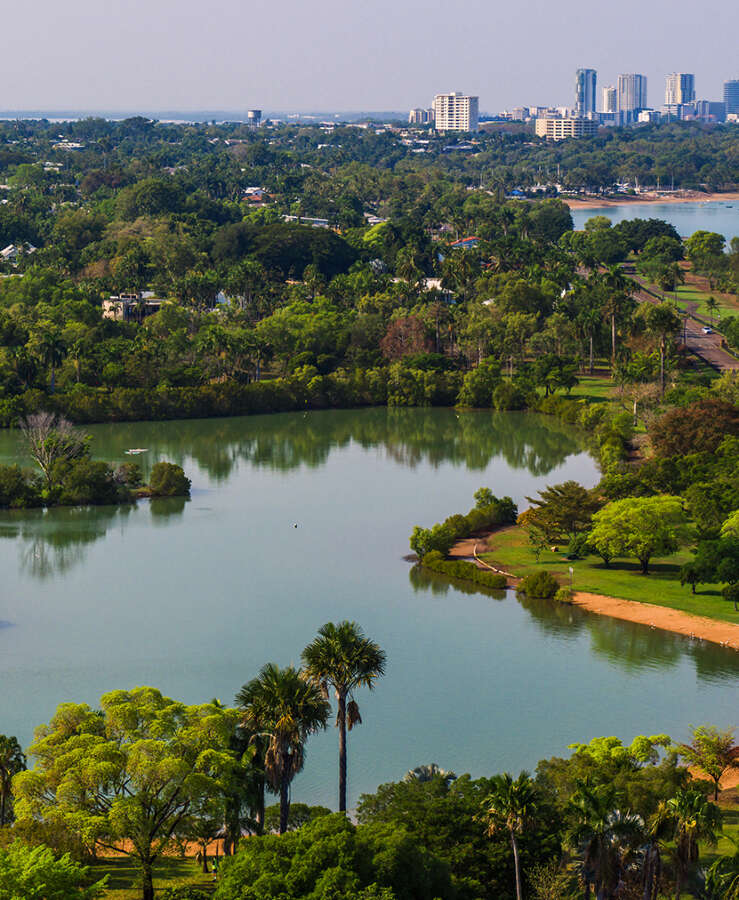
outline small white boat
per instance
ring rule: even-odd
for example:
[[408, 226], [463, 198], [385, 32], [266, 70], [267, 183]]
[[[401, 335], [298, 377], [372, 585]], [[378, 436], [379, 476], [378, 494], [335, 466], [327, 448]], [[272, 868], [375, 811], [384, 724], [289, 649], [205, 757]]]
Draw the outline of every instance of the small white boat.
[[124, 451], [128, 455], [135, 455], [143, 453], [148, 452], [148, 448], [132, 448]]

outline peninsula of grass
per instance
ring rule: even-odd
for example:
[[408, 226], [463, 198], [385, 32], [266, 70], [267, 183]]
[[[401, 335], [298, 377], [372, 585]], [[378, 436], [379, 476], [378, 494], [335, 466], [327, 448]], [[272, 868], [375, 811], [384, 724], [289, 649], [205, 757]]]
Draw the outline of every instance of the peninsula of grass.
[[592, 556], [579, 560], [567, 560], [564, 552], [542, 551], [537, 561], [523, 529], [515, 526], [494, 532], [488, 540], [489, 551], [479, 556], [482, 560], [517, 577], [522, 577], [543, 570], [550, 571], [564, 587], [570, 585], [569, 567], [573, 568], [572, 584], [573, 590], [666, 607], [724, 622], [739, 624], [739, 613], [722, 597], [719, 585], [699, 585], [693, 595], [689, 586], [680, 584], [679, 571], [682, 564], [692, 558], [692, 554], [686, 549], [665, 558], [654, 559], [649, 566], [650, 575], [642, 575], [637, 561], [615, 559], [607, 568], [599, 557]]

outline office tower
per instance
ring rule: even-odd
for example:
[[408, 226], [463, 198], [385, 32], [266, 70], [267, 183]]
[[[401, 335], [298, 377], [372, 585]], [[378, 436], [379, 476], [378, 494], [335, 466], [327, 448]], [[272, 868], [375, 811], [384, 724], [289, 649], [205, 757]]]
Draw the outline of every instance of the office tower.
[[726, 110], [727, 114], [739, 114], [739, 79], [734, 80], [730, 80], [724, 83], [724, 101], [726, 105]]
[[695, 100], [695, 77], [693, 74], [681, 73], [673, 73], [666, 76], [665, 101], [666, 106], [689, 103]]
[[594, 114], [596, 110], [596, 90], [597, 74], [595, 69], [581, 68], [576, 70], [575, 91], [575, 112], [577, 117], [586, 116], [590, 116]]
[[617, 110], [617, 90], [615, 86], [609, 85], [602, 88], [602, 111], [606, 113], [615, 113]]
[[617, 104], [618, 112], [632, 113], [647, 107], [647, 77], [640, 74], [620, 74], [617, 80]]
[[434, 98], [432, 107], [434, 113], [435, 129], [442, 132], [453, 131], [460, 131], [465, 132], [478, 130], [479, 100], [477, 96], [464, 95], [460, 91], [446, 94], [437, 94]]

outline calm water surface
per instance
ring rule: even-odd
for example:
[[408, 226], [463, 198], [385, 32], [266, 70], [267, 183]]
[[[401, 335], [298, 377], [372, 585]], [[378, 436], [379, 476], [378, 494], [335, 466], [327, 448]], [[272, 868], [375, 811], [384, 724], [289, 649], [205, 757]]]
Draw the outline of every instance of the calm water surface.
[[[96, 456], [123, 461], [126, 447], [146, 447], [144, 466], [163, 457], [183, 464], [193, 480], [192, 500], [142, 502], [136, 507], [0, 514], [0, 731], [29, 742], [35, 725], [47, 721], [61, 700], [95, 702], [105, 690], [149, 683], [188, 703], [217, 697], [230, 704], [237, 689], [267, 661], [299, 663], [300, 651], [325, 621], [354, 618], [387, 650], [390, 666], [375, 691], [358, 696], [365, 723], [350, 735], [350, 801], [419, 764], [431, 762], [477, 775], [532, 766], [542, 757], [565, 751], [568, 743], [606, 734], [668, 733], [683, 738], [690, 723], [736, 724], [739, 655], [723, 648], [545, 603], [518, 602], [513, 595], [469, 593], [418, 573], [404, 560], [411, 528], [469, 508], [474, 490], [483, 484], [520, 502], [544, 485], [574, 478], [589, 486], [598, 481], [596, 467], [567, 426], [534, 415], [374, 409], [184, 422], [91, 427]], [[334, 728], [310, 741], [306, 769], [295, 783], [295, 798], [336, 806], [336, 736]], [[20, 458], [18, 436], [0, 434], [0, 462]]]
[[578, 209], [571, 211], [575, 229], [581, 230], [588, 219], [596, 215], [607, 216], [614, 224], [620, 221], [638, 218], [655, 218], [663, 220], [673, 225], [682, 237], [688, 237], [698, 230], [705, 230], [723, 234], [728, 242], [735, 236], [739, 236], [739, 201], [711, 201], [707, 202], [629, 204], [609, 207]]

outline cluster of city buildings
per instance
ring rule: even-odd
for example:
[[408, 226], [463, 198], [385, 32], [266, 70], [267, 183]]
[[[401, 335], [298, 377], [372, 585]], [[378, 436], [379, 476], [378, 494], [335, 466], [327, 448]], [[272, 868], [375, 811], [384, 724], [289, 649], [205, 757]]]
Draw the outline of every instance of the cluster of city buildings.
[[[590, 68], [579, 68], [575, 77], [575, 102], [573, 107], [518, 107], [501, 113], [492, 119], [534, 121], [537, 136], [553, 140], [592, 135], [602, 126], [619, 126], [673, 120], [695, 120], [707, 122], [739, 121], [739, 79], [725, 81], [723, 100], [697, 99], [694, 73], [672, 73], [666, 76], [664, 102], [661, 108], [649, 107], [647, 95], [647, 76], [637, 73], [619, 74], [615, 84], [602, 87], [598, 104], [597, 71]], [[415, 108], [409, 112], [409, 124], [419, 126], [432, 125], [437, 132], [474, 132], [480, 128], [479, 97], [458, 92], [435, 95], [431, 108]]]

